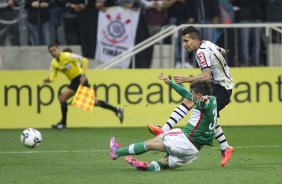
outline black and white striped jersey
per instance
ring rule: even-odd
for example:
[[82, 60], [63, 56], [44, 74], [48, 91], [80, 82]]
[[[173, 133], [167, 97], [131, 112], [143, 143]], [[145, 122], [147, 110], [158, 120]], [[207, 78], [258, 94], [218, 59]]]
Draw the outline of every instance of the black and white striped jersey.
[[230, 73], [230, 69], [228, 65], [227, 65], [222, 53], [223, 49], [209, 41], [204, 40], [201, 44], [199, 49], [197, 51], [195, 56], [201, 70], [202, 71], [203, 71], [209, 68], [211, 69], [212, 79], [212, 83], [219, 84], [224, 87], [228, 90], [233, 88], [234, 87], [233, 80]]

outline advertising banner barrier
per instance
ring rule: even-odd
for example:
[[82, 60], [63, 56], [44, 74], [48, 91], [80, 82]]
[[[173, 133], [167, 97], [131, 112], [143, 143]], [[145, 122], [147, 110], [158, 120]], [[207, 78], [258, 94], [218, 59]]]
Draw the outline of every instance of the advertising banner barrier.
[[[95, 106], [91, 112], [87, 112], [81, 109], [69, 106], [68, 115], [68, 127], [145, 127], [149, 122], [158, 125], [163, 125], [169, 117], [173, 110], [181, 103], [182, 99], [178, 94], [157, 78], [161, 72], [171, 77], [174, 75], [195, 75], [200, 73], [199, 69], [140, 69], [122, 70], [117, 69], [115, 70], [88, 70], [87, 75], [91, 88], [96, 89], [96, 99], [104, 100], [115, 106], [124, 106], [124, 123], [120, 124], [118, 119], [113, 112]], [[61, 118], [60, 106], [58, 100], [58, 95], [69, 83], [63, 75], [59, 74], [56, 82], [44, 86], [42, 80], [48, 76], [49, 71], [45, 70], [25, 71], [4, 71], [0, 72], [1, 81], [0, 86], [0, 128], [25, 128], [29, 127], [40, 128], [49, 128], [51, 124], [57, 123]], [[228, 125], [232, 126], [241, 125], [282, 125], [282, 116], [280, 115], [282, 107], [282, 68], [259, 68], [230, 68], [235, 85], [232, 95], [230, 104], [220, 112], [221, 117], [218, 120], [219, 124], [224, 126]], [[187, 122], [191, 112], [177, 125], [184, 126]], [[188, 90], [190, 84], [183, 84]]]

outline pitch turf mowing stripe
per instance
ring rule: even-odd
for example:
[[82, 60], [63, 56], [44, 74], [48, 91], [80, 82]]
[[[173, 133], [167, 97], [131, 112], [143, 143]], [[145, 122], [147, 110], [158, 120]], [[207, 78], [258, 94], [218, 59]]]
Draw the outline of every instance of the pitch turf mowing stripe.
[[[48, 151], [4, 151], [0, 152], [0, 154], [25, 154], [42, 153], [75, 153], [92, 152], [107, 152], [110, 150], [56, 150], [50, 151], [46, 150]], [[244, 149], [261, 148], [281, 148], [282, 146], [282, 145], [259, 145], [257, 146], [237, 146], [233, 148], [238, 149]], [[214, 147], [211, 149], [219, 149], [219, 147]]]

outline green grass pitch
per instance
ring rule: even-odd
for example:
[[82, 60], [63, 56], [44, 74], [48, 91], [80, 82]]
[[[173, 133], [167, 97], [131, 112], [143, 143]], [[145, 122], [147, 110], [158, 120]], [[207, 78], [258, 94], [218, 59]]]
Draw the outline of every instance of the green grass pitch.
[[[138, 128], [86, 129], [69, 129], [62, 131], [47, 129], [39, 129], [43, 136], [43, 141], [41, 145], [34, 149], [29, 149], [20, 144], [20, 135], [23, 130], [0, 130], [0, 184], [113, 184], [164, 184], [168, 183], [177, 184], [255, 184], [282, 184], [282, 126], [265, 126], [257, 127], [253, 127], [222, 127], [230, 143], [235, 149], [234, 154], [229, 164], [225, 168], [220, 167], [220, 153], [218, 144], [215, 140], [215, 147], [210, 147], [206, 146], [202, 150], [198, 159], [191, 164], [181, 168], [159, 172], [145, 172], [137, 170], [125, 162], [124, 158], [120, 158], [115, 161], [110, 160], [108, 140], [112, 136], [116, 136], [119, 143], [125, 146], [131, 143], [145, 140], [152, 137], [145, 128]], [[142, 160], [151, 161], [159, 158], [165, 155], [164, 153], [150, 152], [136, 157]]]

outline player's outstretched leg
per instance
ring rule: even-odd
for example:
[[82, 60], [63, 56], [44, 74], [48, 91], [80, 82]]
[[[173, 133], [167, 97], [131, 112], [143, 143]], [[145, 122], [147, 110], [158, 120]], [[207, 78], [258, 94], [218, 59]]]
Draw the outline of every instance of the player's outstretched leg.
[[112, 137], [110, 140], [110, 150], [111, 158], [112, 160], [116, 160], [118, 158], [122, 156], [129, 155], [139, 155], [144, 153], [148, 151], [146, 144], [146, 141], [137, 143], [130, 144], [130, 145], [125, 147], [121, 147], [117, 142], [115, 137]]
[[135, 157], [131, 156], [126, 156], [125, 159], [127, 162], [128, 163], [133, 166], [141, 170], [148, 170], [150, 166], [150, 163], [148, 162], [138, 161], [140, 160], [135, 159]]
[[165, 124], [164, 124], [162, 128], [152, 125], [147, 125], [148, 130], [153, 134], [157, 136], [158, 135], [162, 133], [170, 130], [181, 120], [186, 116], [190, 109], [189, 109], [187, 105], [194, 102], [188, 100], [184, 100], [179, 106], [175, 108], [175, 109], [171, 114], [169, 118]]
[[140, 170], [147, 171], [160, 171], [166, 169], [167, 167], [160, 163], [162, 162], [158, 161], [146, 162], [137, 160], [135, 157], [131, 156], [126, 156], [125, 160], [131, 165], [135, 167]]
[[95, 102], [95, 106], [99, 106], [99, 107], [107, 109], [112, 111], [115, 112], [116, 115], [119, 119], [121, 124], [122, 122], [123, 124], [124, 114], [124, 109], [121, 107], [115, 107], [104, 101], [100, 100], [97, 100], [96, 98]]

